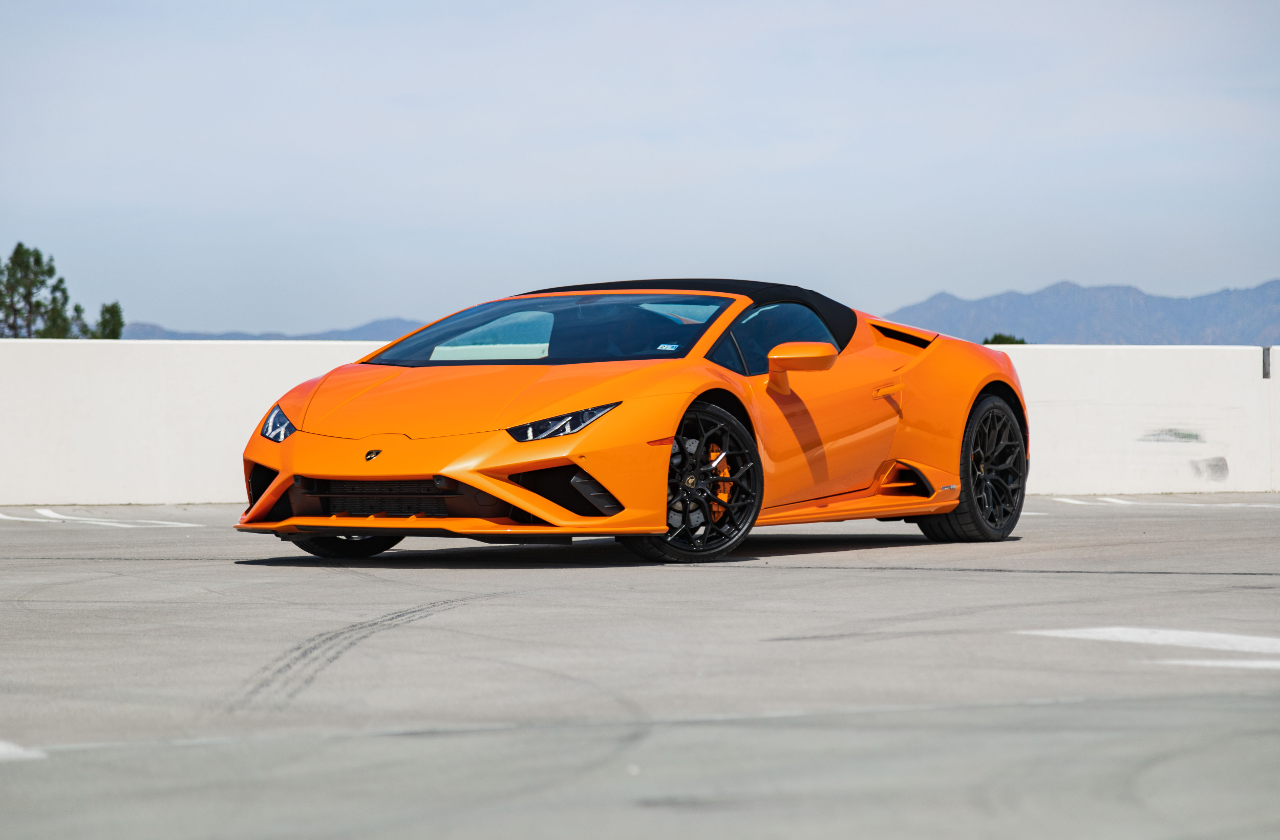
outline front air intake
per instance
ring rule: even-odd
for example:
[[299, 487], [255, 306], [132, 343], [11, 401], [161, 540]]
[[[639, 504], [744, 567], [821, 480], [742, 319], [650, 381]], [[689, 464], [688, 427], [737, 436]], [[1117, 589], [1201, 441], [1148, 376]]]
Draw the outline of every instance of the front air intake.
[[[254, 463], [246, 480], [250, 510], [262, 497], [278, 476], [278, 472], [260, 464]], [[263, 521], [272, 522], [284, 521], [294, 515], [288, 492], [284, 492], [265, 516]]]
[[246, 481], [249, 504], [251, 508], [258, 501], [278, 475], [277, 471], [256, 463], [253, 464]]
[[591, 476], [579, 467], [572, 464], [510, 475], [512, 481], [578, 516], [587, 517], [611, 516], [624, 510], [622, 504]]

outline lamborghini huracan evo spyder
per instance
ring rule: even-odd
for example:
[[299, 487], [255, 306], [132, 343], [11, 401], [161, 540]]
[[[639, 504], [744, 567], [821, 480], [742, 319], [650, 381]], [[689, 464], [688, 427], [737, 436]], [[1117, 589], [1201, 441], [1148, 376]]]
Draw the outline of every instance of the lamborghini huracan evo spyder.
[[1028, 425], [1020, 383], [1008, 356], [975, 344], [885, 321], [796, 286], [727, 280], [654, 280], [552, 288], [483, 304], [437, 321], [357, 361], [295, 387], [268, 411], [243, 452], [249, 506], [237, 529], [279, 536], [320, 557], [357, 558], [384, 552], [408, 536], [461, 536], [492, 543], [566, 542], [574, 536], [613, 536], [643, 557], [663, 562], [714, 559], [737, 548], [754, 526], [875, 518], [915, 522], [930, 540], [993, 541], [1007, 538], [1020, 518], [1028, 466]]

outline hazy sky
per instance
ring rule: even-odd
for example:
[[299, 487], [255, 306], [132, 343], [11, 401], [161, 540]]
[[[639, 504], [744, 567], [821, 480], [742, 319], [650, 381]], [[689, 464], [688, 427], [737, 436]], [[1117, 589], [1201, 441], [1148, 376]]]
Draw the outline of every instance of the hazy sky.
[[183, 329], [312, 331], [394, 316], [429, 319], [481, 300], [553, 284], [649, 277], [736, 277], [805, 284], [867, 311], [886, 312], [945, 290], [967, 298], [1070, 280], [1086, 285], [1131, 284], [1158, 294], [1191, 295], [1280, 277], [1280, 2], [734, 3], [393, 3], [23, 3], [0, 1], [0, 249], [19, 240], [54, 254], [75, 298], [91, 306], [119, 297], [128, 318]]

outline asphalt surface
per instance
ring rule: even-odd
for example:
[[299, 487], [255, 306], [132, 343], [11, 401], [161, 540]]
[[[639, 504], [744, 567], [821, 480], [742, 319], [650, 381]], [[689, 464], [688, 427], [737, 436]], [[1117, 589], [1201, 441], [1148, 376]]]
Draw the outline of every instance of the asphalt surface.
[[609, 540], [582, 540], [569, 547], [497, 547], [456, 540], [416, 540], [373, 560], [340, 563], [313, 558], [269, 537], [233, 533], [236, 506], [0, 509], [0, 830], [4, 838], [475, 837], [1275, 838], [1280, 834], [1280, 500], [1271, 494], [1030, 500], [1014, 539], [995, 545], [929, 545], [911, 525], [877, 522], [762, 529], [726, 562], [694, 566], [641, 564]]

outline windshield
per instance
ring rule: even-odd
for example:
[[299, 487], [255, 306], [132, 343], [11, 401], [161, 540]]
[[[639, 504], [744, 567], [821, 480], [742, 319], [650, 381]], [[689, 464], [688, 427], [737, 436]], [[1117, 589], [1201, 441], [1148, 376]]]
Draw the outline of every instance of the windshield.
[[554, 365], [629, 359], [663, 359], [684, 357], [718, 315], [733, 301], [728, 298], [699, 295], [659, 294], [586, 295], [520, 298], [483, 304], [445, 319], [402, 341], [370, 360], [371, 364], [416, 366], [496, 364]]

